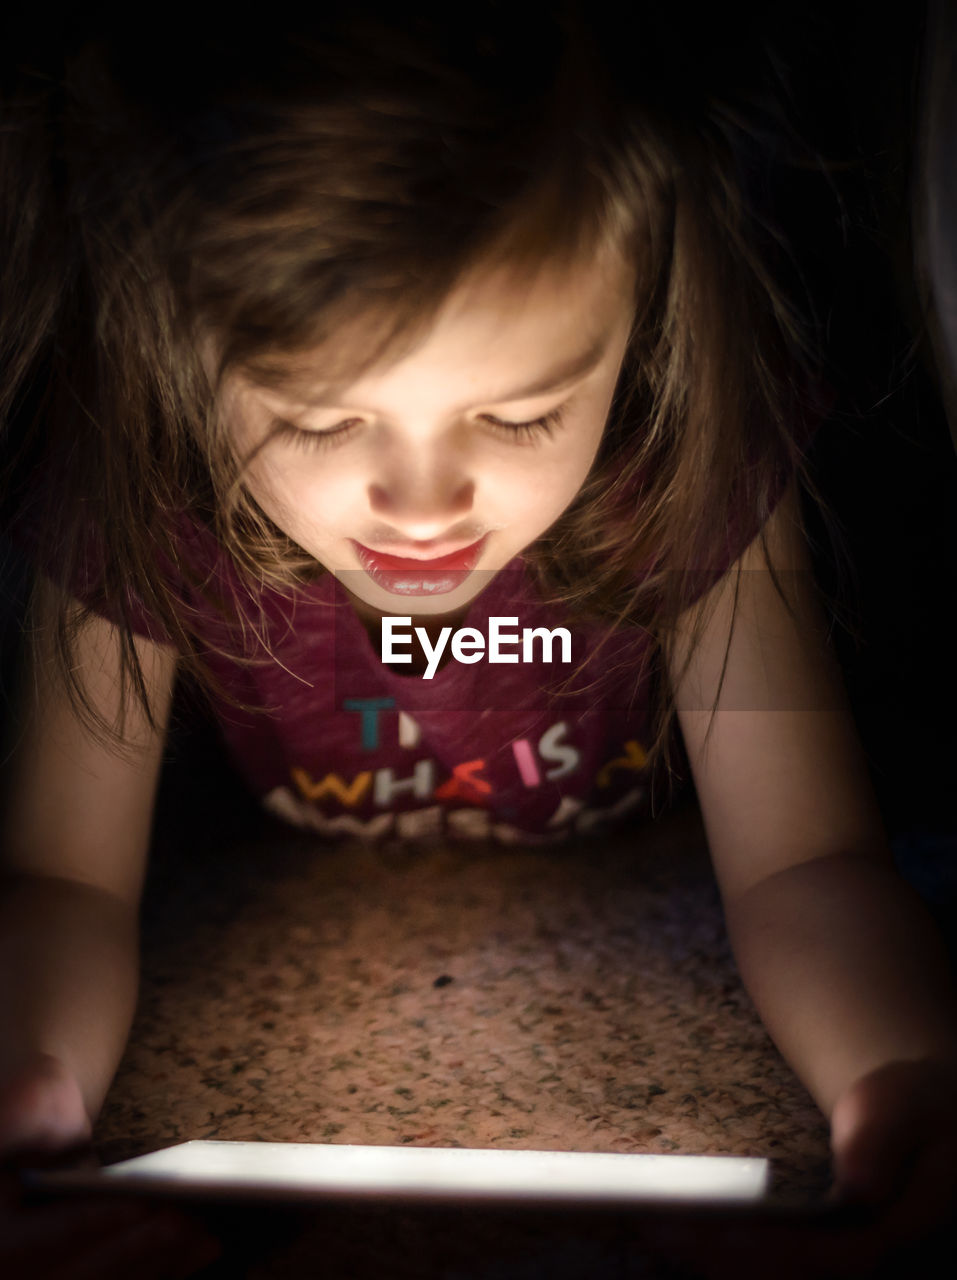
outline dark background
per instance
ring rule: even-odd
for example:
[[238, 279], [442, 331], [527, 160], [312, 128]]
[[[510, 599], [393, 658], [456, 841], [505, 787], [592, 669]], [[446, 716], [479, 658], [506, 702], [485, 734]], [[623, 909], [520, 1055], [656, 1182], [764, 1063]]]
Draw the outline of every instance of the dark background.
[[819, 432], [812, 451], [813, 474], [842, 530], [851, 573], [844, 572], [830, 549], [821, 518], [807, 511], [818, 545], [816, 563], [822, 587], [847, 603], [857, 636], [838, 626], [834, 638], [887, 821], [894, 832], [957, 834], [953, 716], [957, 706], [957, 664], [950, 620], [957, 597], [957, 460], [939, 397], [913, 264], [912, 208], [916, 174], [924, 27], [924, 6], [897, 2], [879, 8], [847, 3], [803, 5], [804, 37], [791, 61], [796, 106], [804, 135], [827, 161], [826, 181], [796, 180], [796, 199], [781, 211], [818, 308], [828, 361], [827, 377], [837, 395], [832, 417]]
[[[787, 108], [806, 149], [803, 164], [783, 163], [777, 199], [779, 221], [793, 248], [797, 276], [810, 301], [827, 351], [827, 377], [835, 402], [812, 447], [812, 470], [832, 518], [830, 524], [811, 508], [807, 512], [820, 584], [852, 626], [837, 625], [834, 638], [886, 818], [901, 847], [938, 869], [957, 861], [957, 806], [953, 801], [956, 760], [952, 723], [957, 706], [957, 665], [949, 620], [957, 594], [957, 463], [929, 362], [912, 266], [910, 197], [919, 107], [918, 78], [924, 18], [922, 5], [895, 0], [879, 8], [838, 0], [828, 3], [779, 4], [762, 37], [771, 43]], [[0, 571], [5, 699], [7, 703], [24, 585], [22, 568], [9, 552]], [[837, 521], [845, 568], [827, 530]], [[200, 737], [203, 752], [215, 740]]]

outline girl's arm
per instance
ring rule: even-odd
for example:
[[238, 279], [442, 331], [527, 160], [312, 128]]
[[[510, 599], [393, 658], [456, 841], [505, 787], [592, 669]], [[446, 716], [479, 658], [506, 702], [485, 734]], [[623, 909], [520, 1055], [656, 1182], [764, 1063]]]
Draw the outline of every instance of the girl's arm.
[[[700, 644], [686, 673], [680, 675], [698, 607], [684, 617], [673, 665], [679, 719], [691, 764], [736, 958], [744, 981], [771, 1035], [831, 1121], [838, 1181], [863, 1188], [898, 1173], [908, 1139], [903, 1132], [877, 1134], [880, 1109], [893, 1129], [887, 1093], [924, 1088], [930, 1078], [954, 1081], [957, 1050], [954, 998], [944, 949], [929, 916], [911, 888], [896, 874], [835, 662], [827, 650], [794, 492], [779, 504], [767, 528], [770, 555], [792, 604], [793, 617], [780, 599], [756, 542], [744, 553], [725, 681], [712, 724], [710, 711], [726, 654], [735, 581], [731, 572], [704, 603], [706, 620]], [[927, 1063], [923, 1084], [911, 1085], [915, 1067], [900, 1064]]]
[[[122, 753], [94, 739], [76, 716], [56, 678], [48, 654], [41, 653], [22, 683], [19, 718], [7, 766], [7, 814], [4, 822], [0, 887], [0, 1093], [10, 1114], [0, 1115], [0, 1145], [16, 1145], [20, 1128], [25, 1142], [47, 1133], [49, 1140], [81, 1138], [72, 1099], [81, 1096], [88, 1124], [95, 1120], [123, 1050], [134, 1010], [137, 983], [138, 914], [155, 795], [175, 672], [173, 652], [144, 640], [136, 640], [157, 727], [153, 730], [134, 698], [129, 700], [125, 732], [128, 748]], [[105, 620], [95, 618], [83, 629], [76, 653], [89, 699], [110, 724], [119, 722], [119, 652], [115, 628]], [[56, 591], [47, 584], [41, 592], [34, 622], [45, 630], [56, 604]]]

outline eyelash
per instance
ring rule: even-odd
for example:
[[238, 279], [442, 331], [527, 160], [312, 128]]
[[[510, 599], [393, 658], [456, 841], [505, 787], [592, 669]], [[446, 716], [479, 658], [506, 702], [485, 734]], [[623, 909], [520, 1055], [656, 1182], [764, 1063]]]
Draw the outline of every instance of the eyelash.
[[[271, 425], [273, 438], [277, 437], [288, 441], [297, 447], [308, 450], [337, 447], [348, 439], [359, 424], [356, 420], [347, 420], [333, 428], [321, 431], [304, 430], [283, 419], [275, 418]], [[482, 415], [482, 421], [498, 430], [514, 443], [527, 444], [543, 436], [550, 438], [557, 427], [561, 425], [565, 409], [563, 405], [538, 418], [522, 422], [511, 422], [499, 419], [491, 415]]]
[[505, 432], [507, 436], [519, 443], [528, 443], [542, 436], [550, 438], [562, 422], [565, 409], [563, 405], [540, 417], [524, 422], [509, 422], [496, 418], [492, 415], [483, 415], [482, 420]]

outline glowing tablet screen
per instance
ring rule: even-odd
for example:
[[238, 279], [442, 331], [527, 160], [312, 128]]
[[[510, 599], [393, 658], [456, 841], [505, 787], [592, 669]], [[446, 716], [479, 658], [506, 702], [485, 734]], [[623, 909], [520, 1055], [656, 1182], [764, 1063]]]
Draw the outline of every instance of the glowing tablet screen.
[[[586, 1153], [551, 1151], [369, 1146], [330, 1144], [208, 1141], [187, 1142], [98, 1170], [95, 1176], [101, 1185], [134, 1184], [146, 1189], [172, 1185], [198, 1190], [210, 1189], [222, 1192], [358, 1197], [519, 1200], [585, 1202], [665, 1202], [754, 1203], [767, 1195], [769, 1170], [765, 1159], [722, 1156]], [[68, 1185], [70, 1173], [46, 1175], [47, 1185]]]

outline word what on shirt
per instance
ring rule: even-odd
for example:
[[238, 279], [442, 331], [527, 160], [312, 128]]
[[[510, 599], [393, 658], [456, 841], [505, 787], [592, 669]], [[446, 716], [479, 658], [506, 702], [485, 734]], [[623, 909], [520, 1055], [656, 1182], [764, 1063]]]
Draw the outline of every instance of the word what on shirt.
[[[646, 798], [645, 786], [632, 788], [610, 805], [589, 806], [583, 798], [565, 794], [540, 830], [530, 831], [497, 819], [491, 807], [493, 788], [484, 758], [463, 761], [452, 767], [451, 775], [439, 782], [437, 762], [428, 757], [418, 760], [404, 777], [390, 767], [361, 770], [348, 780], [333, 771], [317, 778], [298, 765], [289, 770], [294, 788], [277, 786], [263, 799], [267, 809], [296, 826], [328, 835], [361, 837], [367, 839], [447, 837], [472, 840], [494, 839], [504, 844], [548, 844], [600, 829], [638, 807]], [[537, 788], [576, 773], [582, 757], [569, 739], [570, 725], [564, 720], [550, 726], [534, 743], [526, 737], [513, 740], [504, 747], [523, 788]], [[642, 773], [647, 762], [645, 749], [633, 738], [599, 768], [592, 782], [599, 789], [608, 788], [619, 772]], [[378, 714], [390, 700], [346, 700], [343, 708], [360, 714], [362, 747], [368, 751], [376, 746]], [[398, 711], [399, 746], [412, 750], [420, 741], [420, 728], [409, 714]], [[421, 806], [394, 813], [391, 806], [412, 800]], [[370, 804], [377, 811], [363, 818], [355, 810]], [[329, 814], [318, 805], [331, 802], [340, 812]]]

